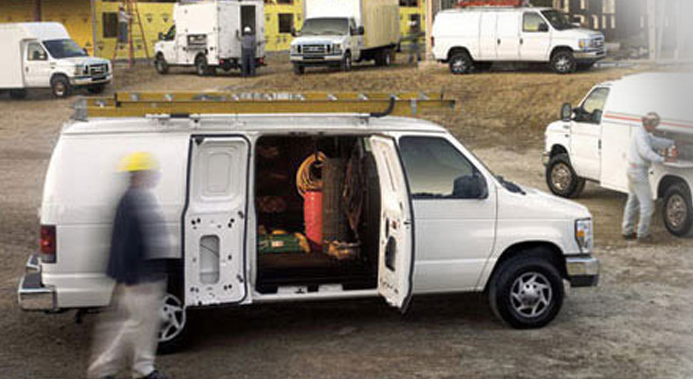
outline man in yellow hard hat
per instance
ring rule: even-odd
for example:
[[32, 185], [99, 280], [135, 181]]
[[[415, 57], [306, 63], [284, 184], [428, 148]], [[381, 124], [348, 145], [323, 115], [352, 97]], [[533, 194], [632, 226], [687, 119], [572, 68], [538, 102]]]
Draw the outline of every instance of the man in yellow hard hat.
[[118, 171], [129, 174], [129, 187], [118, 203], [113, 228], [111, 250], [106, 274], [116, 282], [110, 308], [104, 313], [102, 322], [97, 326], [93, 361], [88, 370], [89, 378], [114, 378], [122, 368], [128, 368], [133, 378], [168, 379], [154, 368], [160, 322], [160, 310], [166, 285], [165, 261], [160, 258], [168, 256], [169, 236], [165, 228], [161, 211], [152, 192], [158, 181], [158, 163], [149, 153], [139, 152], [127, 156], [121, 163]]

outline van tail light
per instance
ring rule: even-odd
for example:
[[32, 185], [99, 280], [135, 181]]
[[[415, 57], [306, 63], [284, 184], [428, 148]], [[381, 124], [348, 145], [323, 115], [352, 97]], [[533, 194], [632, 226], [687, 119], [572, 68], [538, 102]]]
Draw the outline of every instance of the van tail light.
[[56, 227], [52, 225], [42, 225], [40, 232], [40, 258], [42, 263], [56, 263], [57, 253], [57, 240]]

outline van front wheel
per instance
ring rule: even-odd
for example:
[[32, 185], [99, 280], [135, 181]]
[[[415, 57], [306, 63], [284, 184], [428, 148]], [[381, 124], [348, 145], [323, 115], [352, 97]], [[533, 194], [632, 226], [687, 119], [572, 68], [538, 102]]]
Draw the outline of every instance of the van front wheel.
[[161, 75], [165, 75], [169, 72], [169, 68], [168, 64], [163, 56], [162, 54], [158, 55], [157, 56], [154, 63], [156, 71]]
[[57, 98], [65, 98], [70, 96], [72, 89], [70, 85], [69, 80], [64, 76], [60, 75], [52, 78], [51, 83], [51, 88], [53, 96]]
[[544, 327], [556, 317], [562, 307], [564, 296], [563, 280], [558, 270], [550, 260], [538, 255], [529, 255], [530, 250], [504, 262], [492, 279], [489, 289], [489, 298], [490, 304], [496, 316], [513, 328], [522, 329], [531, 329]]
[[577, 69], [577, 64], [574, 56], [572, 52], [567, 50], [563, 50], [565, 51], [560, 51], [554, 54], [551, 60], [551, 66], [554, 72], [561, 74], [567, 74], [574, 73]]
[[663, 217], [666, 228], [672, 234], [678, 237], [684, 237], [688, 235], [693, 227], [693, 210], [691, 204], [691, 200], [690, 191], [687, 186], [680, 184], [670, 186], [666, 191], [664, 198]]
[[585, 187], [586, 183], [585, 179], [579, 177], [572, 166], [569, 158], [567, 154], [559, 154], [551, 158], [546, 169], [546, 179], [547, 185], [553, 194], [566, 198], [576, 198], [581, 194]]

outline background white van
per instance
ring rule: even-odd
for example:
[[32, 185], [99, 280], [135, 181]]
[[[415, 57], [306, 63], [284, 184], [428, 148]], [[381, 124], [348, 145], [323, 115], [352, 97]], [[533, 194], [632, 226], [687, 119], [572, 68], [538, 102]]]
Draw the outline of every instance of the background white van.
[[432, 33], [435, 60], [449, 64], [452, 74], [463, 74], [478, 70], [488, 69], [493, 62], [547, 62], [554, 71], [561, 74], [572, 73], [579, 69], [589, 69], [596, 62], [606, 56], [605, 41], [602, 33], [580, 28], [571, 23], [562, 13], [550, 8], [526, 8], [480, 7], [443, 11], [436, 16]]
[[0, 24], [0, 79], [0, 90], [9, 90], [12, 98], [22, 98], [26, 96], [26, 89], [41, 88], [51, 88], [55, 97], [67, 97], [77, 88], [85, 88], [91, 93], [101, 93], [112, 78], [112, 67], [110, 61], [100, 58], [91, 57], [71, 39], [64, 26], [59, 23], [46, 22], [44, 23], [18, 23]]

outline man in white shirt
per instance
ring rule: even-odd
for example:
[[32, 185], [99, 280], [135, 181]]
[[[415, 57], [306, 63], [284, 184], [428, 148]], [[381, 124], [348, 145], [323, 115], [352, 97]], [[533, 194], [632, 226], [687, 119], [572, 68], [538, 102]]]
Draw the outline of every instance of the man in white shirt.
[[[649, 232], [651, 220], [655, 206], [649, 178], [649, 171], [652, 163], [661, 163], [673, 160], [664, 157], [656, 152], [660, 149], [668, 149], [674, 145], [673, 141], [653, 136], [652, 132], [660, 125], [660, 117], [655, 113], [650, 113], [642, 118], [642, 126], [636, 127], [633, 131], [628, 156], [629, 167], [627, 173], [629, 181], [629, 194], [625, 209], [622, 229], [623, 237], [628, 240], [636, 239], [640, 242], [649, 242], [651, 238]], [[635, 226], [638, 213], [640, 218], [636, 234]]]
[[120, 3], [118, 13], [118, 43], [128, 43], [128, 34], [129, 24], [131, 17], [126, 10], [124, 5]]

